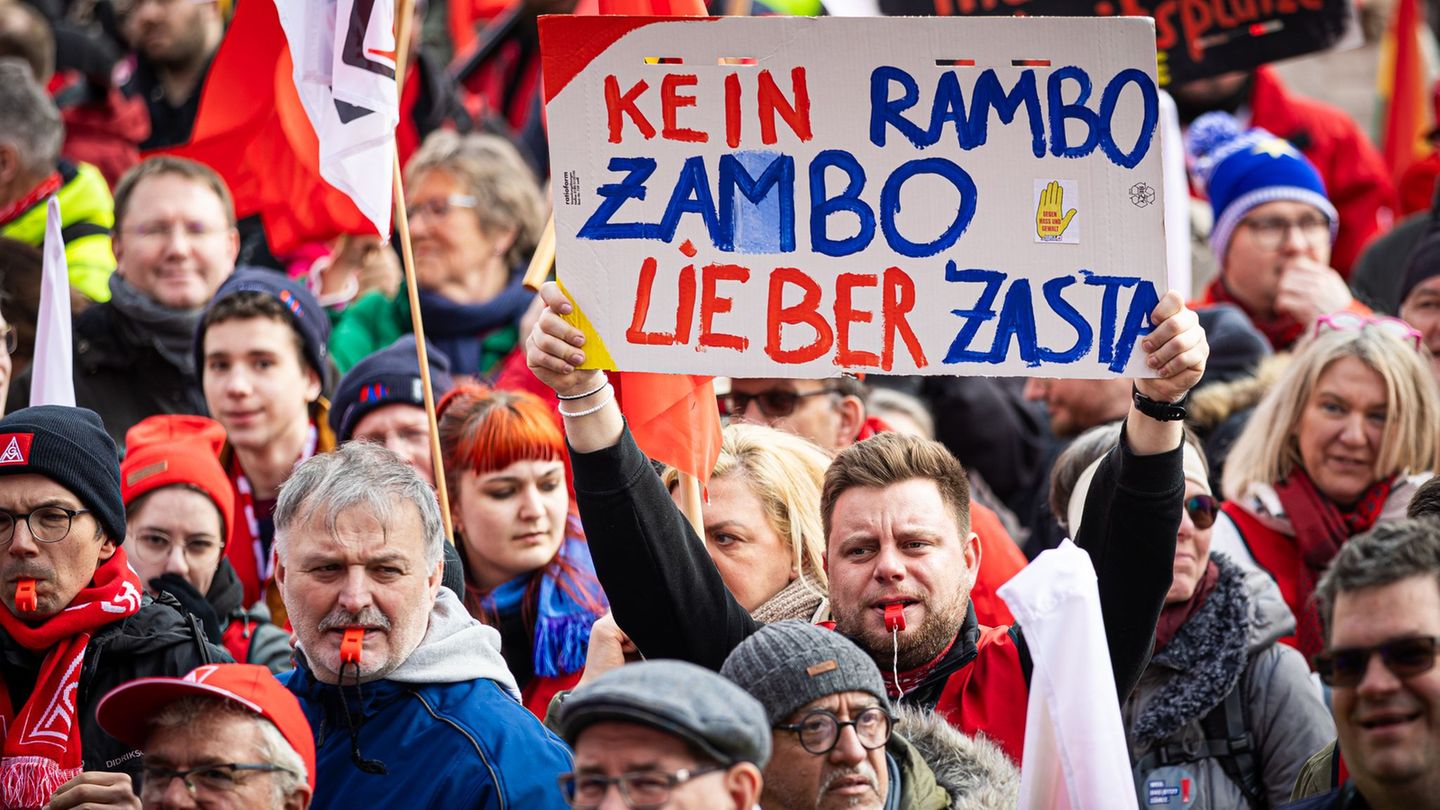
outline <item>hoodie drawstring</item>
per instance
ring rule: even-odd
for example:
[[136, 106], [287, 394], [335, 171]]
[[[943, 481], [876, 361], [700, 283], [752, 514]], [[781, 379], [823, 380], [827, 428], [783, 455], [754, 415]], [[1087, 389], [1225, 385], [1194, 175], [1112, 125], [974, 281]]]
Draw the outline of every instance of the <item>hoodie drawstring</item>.
[[[382, 761], [364, 757], [359, 748], [358, 737], [360, 724], [351, 713], [344, 686], [346, 664], [342, 663], [339, 682], [342, 711], [346, 720], [352, 744], [351, 757], [353, 764], [362, 772], [373, 775], [388, 775], [388, 768]], [[358, 663], [353, 663], [355, 670], [353, 687], [355, 691], [357, 704], [363, 709], [364, 704], [360, 681], [360, 667]]]

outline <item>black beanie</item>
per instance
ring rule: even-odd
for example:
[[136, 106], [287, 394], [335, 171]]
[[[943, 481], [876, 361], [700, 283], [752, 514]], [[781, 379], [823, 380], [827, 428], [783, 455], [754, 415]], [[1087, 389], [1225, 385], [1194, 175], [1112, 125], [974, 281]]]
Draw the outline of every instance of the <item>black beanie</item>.
[[126, 525], [117, 448], [96, 412], [83, 408], [54, 405], [41, 405], [18, 410], [0, 419], [0, 475], [37, 474], [64, 486], [92, 512], [111, 540], [118, 544], [124, 541]]
[[[351, 440], [356, 424], [369, 412], [388, 405], [405, 404], [423, 407], [422, 381], [416, 350], [414, 333], [402, 337], [390, 346], [368, 356], [355, 365], [340, 381], [331, 402], [329, 420], [338, 442]], [[427, 341], [432, 392], [436, 402], [453, 387], [449, 358]]]

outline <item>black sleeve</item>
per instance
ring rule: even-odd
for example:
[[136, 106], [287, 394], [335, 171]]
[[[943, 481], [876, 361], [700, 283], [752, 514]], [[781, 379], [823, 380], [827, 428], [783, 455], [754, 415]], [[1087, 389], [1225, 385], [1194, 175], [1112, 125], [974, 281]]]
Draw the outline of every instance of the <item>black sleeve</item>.
[[617, 623], [647, 658], [676, 658], [718, 670], [730, 651], [759, 626], [729, 593], [702, 542], [674, 503], [650, 462], [639, 449], [627, 428], [615, 446], [590, 453], [571, 452], [577, 502], [599, 580], [610, 602]]
[[1155, 455], [1141, 456], [1129, 451], [1124, 428], [1118, 445], [1103, 459], [1088, 490], [1077, 545], [1087, 551], [1096, 570], [1102, 614], [1118, 693], [1123, 704], [1147, 664], [1159, 615], [1171, 583], [1176, 539], [1183, 507], [1184, 485], [1181, 448]]

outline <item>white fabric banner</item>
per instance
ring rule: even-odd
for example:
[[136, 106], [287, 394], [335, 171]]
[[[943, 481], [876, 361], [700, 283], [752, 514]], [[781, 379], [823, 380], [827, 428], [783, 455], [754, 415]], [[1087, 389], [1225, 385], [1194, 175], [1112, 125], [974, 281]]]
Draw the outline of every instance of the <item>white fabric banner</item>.
[[1067, 539], [1060, 547], [1045, 552], [997, 590], [1024, 631], [1034, 664], [1029, 696], [1019, 807], [1023, 810], [1133, 810], [1138, 804], [1100, 609], [1096, 575], [1088, 554]]
[[29, 405], [52, 405], [75, 406], [73, 372], [72, 329], [68, 267], [61, 230], [61, 214], [58, 198], [53, 195], [48, 201], [46, 230], [43, 249], [43, 264]]
[[292, 57], [295, 86], [319, 142], [319, 165], [322, 178], [351, 197], [359, 210], [372, 222], [381, 238], [388, 238], [392, 216], [392, 168], [394, 160], [394, 132], [399, 116], [395, 67], [394, 6], [390, 0], [274, 0]]

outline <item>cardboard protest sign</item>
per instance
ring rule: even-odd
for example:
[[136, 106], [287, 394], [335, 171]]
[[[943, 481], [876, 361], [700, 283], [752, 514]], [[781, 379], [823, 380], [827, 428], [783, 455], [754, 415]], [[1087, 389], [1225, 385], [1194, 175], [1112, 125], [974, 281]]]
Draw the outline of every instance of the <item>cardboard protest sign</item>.
[[1239, 70], [1248, 70], [1267, 63], [1339, 46], [1353, 19], [1351, 0], [878, 0], [883, 13], [894, 16], [941, 15], [1113, 16], [1148, 16], [1155, 19], [1160, 83], [1162, 87]]
[[596, 367], [750, 377], [823, 377], [854, 372], [1097, 377], [1146, 374], [1138, 339], [1152, 329], [1148, 316], [1166, 285], [1153, 27], [1146, 19], [872, 19], [547, 17], [540, 24], [553, 173], [559, 281], [576, 303], [590, 361]]

